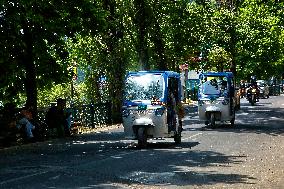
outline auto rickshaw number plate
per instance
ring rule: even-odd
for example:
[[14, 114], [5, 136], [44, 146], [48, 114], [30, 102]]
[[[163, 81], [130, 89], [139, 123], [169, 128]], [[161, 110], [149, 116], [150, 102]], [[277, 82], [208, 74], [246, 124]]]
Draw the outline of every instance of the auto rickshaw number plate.
[[146, 115], [147, 113], [147, 111], [145, 110], [140, 110], [136, 111], [136, 114], [139, 115]]

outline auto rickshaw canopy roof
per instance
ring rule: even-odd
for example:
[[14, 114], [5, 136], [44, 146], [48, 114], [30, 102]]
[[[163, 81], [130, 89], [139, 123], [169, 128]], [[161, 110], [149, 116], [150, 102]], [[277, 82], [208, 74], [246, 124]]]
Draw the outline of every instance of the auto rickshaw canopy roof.
[[154, 74], [162, 74], [167, 76], [168, 77], [180, 78], [180, 74], [176, 72], [172, 71], [139, 71], [137, 72], [128, 72], [127, 76], [128, 75], [135, 75], [139, 76], [139, 75]]
[[200, 74], [200, 78], [202, 78], [202, 76], [204, 76], [211, 77], [209, 76], [213, 77], [217, 77], [222, 76], [220, 77], [234, 78], [234, 76], [232, 72], [204, 72]]

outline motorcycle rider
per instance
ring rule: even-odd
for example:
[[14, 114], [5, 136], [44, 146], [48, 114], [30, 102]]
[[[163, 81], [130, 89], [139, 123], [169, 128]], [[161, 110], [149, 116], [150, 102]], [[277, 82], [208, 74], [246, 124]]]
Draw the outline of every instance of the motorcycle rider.
[[248, 90], [256, 89], [256, 97], [257, 103], [259, 101], [259, 97], [260, 91], [257, 84], [256, 80], [256, 76], [251, 76], [250, 81], [249, 89]]

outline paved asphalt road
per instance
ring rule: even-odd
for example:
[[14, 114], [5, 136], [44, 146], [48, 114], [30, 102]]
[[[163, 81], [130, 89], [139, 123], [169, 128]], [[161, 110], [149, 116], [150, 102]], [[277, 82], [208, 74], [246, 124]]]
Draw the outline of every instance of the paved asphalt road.
[[148, 149], [138, 149], [135, 142], [124, 139], [122, 128], [92, 134], [88, 134], [66, 139], [60, 139], [4, 149], [0, 149], [0, 188], [45, 188], [78, 188], [82, 189], [101, 188], [111, 189], [130, 188], [148, 188], [229, 188], [284, 188], [284, 96], [277, 96], [266, 99], [260, 99], [256, 106], [250, 106], [244, 98], [241, 102], [241, 109], [237, 114], [235, 128], [228, 125], [220, 125], [215, 129], [206, 128], [198, 119], [197, 107], [190, 107], [184, 121], [184, 130], [181, 145], [174, 145], [173, 139], [159, 140], [150, 140]]

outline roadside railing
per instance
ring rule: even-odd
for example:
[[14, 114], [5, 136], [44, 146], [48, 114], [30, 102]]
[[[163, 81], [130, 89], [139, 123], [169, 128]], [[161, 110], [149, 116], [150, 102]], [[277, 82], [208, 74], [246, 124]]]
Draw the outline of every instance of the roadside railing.
[[[111, 124], [112, 123], [111, 114], [111, 103], [109, 102], [105, 102], [107, 103], [102, 103], [86, 104], [78, 106], [74, 106], [66, 109], [66, 111], [70, 112], [71, 114], [70, 118], [68, 118], [68, 121], [71, 126], [71, 128], [78, 125], [84, 127], [94, 128], [98, 126], [102, 126]], [[38, 111], [39, 120], [44, 121], [45, 119], [46, 114], [49, 108], [40, 108]]]

